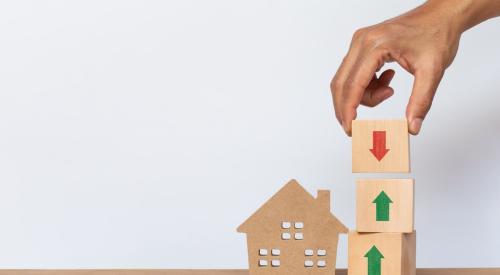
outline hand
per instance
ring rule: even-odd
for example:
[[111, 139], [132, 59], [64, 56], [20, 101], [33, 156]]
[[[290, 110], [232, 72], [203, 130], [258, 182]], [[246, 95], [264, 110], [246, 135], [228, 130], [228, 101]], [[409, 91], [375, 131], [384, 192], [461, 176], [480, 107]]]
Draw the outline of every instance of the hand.
[[[395, 73], [393, 70], [386, 70], [376, 76], [385, 63], [395, 61], [403, 68], [414, 76], [414, 82], [412, 92], [406, 110], [406, 115], [409, 125], [409, 133], [418, 134], [421, 128], [422, 123], [431, 106], [437, 88], [443, 76], [445, 70], [452, 62], [456, 54], [462, 32], [473, 25], [480, 22], [477, 17], [470, 14], [474, 9], [470, 8], [473, 2], [489, 2], [496, 1], [498, 7], [499, 0], [480, 1], [456, 0], [449, 1], [445, 0], [431, 0], [416, 9], [397, 17], [369, 27], [363, 28], [355, 32], [349, 50], [331, 83], [331, 89], [334, 101], [335, 113], [338, 120], [342, 125], [346, 133], [350, 136], [352, 120], [356, 118], [356, 110], [359, 104], [371, 107], [375, 106], [392, 96], [394, 92], [390, 85]], [[485, 20], [493, 15], [484, 15]]]

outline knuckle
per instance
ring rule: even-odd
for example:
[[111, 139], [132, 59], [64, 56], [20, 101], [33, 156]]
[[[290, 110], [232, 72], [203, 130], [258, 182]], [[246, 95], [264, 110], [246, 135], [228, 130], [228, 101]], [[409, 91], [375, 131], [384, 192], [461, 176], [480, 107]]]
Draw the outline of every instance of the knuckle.
[[353, 41], [357, 41], [361, 39], [363, 37], [367, 30], [367, 28], [361, 28], [357, 30], [356, 30], [353, 35], [352, 40]]
[[393, 33], [389, 27], [385, 26], [377, 26], [371, 28], [364, 33], [360, 43], [365, 47], [370, 48], [387, 48], [391, 45], [387, 44], [394, 39], [390, 38], [395, 35]]
[[440, 60], [436, 58], [433, 58], [429, 64], [426, 67], [427, 72], [433, 74], [433, 75], [439, 73], [442, 69], [442, 65]]
[[444, 71], [446, 66], [444, 61], [440, 58], [435, 58], [433, 62], [434, 64], [431, 68], [431, 72], [437, 75], [442, 74]]
[[382, 40], [383, 35], [380, 31], [376, 30], [373, 30], [369, 32], [365, 34], [365, 35], [363, 38], [363, 44], [369, 46], [375, 46], [379, 44]]
[[331, 82], [330, 85], [330, 87], [332, 94], [336, 94], [339, 93], [342, 87], [341, 83], [340, 82], [340, 81], [334, 78]]
[[439, 56], [434, 55], [427, 58], [426, 62], [423, 62], [422, 66], [424, 71], [428, 73], [436, 75], [436, 74], [440, 74], [444, 71], [445, 67], [445, 63], [443, 59]]

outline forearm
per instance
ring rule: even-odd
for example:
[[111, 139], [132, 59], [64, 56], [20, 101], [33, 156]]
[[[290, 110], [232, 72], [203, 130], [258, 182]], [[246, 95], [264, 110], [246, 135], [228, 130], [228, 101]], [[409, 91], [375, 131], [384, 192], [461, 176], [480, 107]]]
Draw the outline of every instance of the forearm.
[[429, 9], [433, 9], [437, 8], [445, 11], [449, 17], [449, 19], [460, 33], [461, 33], [489, 19], [500, 16], [500, 0], [428, 0], [424, 6], [428, 6]]

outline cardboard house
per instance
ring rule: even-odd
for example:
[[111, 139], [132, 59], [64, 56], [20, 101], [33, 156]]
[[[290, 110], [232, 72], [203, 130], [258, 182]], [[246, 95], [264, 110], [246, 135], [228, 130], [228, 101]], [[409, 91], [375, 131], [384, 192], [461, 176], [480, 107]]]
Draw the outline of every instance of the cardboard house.
[[311, 195], [295, 180], [291, 180], [242, 224], [237, 228], [238, 232], [247, 234], [247, 244], [250, 275], [265, 274], [335, 274], [338, 238], [340, 233], [348, 233], [348, 228], [341, 223], [330, 211], [330, 192], [326, 190], [319, 190], [316, 199]]

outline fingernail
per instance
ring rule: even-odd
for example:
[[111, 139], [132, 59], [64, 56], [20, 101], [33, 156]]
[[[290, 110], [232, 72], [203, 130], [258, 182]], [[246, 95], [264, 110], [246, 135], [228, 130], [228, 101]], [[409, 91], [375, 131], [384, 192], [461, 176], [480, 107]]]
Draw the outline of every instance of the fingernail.
[[342, 126], [345, 132], [348, 133], [348, 131], [346, 123], [343, 121], [342, 122]]
[[410, 123], [410, 132], [415, 135], [416, 135], [420, 132], [423, 121], [421, 118], [414, 118]]

